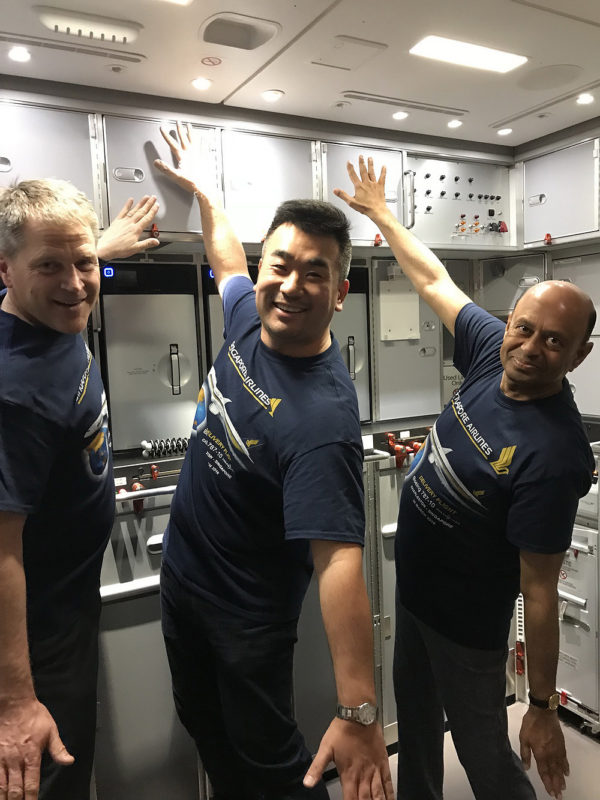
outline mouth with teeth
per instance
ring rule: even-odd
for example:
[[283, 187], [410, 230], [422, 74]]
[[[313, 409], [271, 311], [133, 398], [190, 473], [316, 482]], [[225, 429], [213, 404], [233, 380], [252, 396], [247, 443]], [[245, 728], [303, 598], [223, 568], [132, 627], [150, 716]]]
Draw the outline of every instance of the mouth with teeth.
[[295, 314], [302, 313], [305, 309], [294, 306], [288, 304], [275, 302], [274, 305], [276, 309], [283, 313], [288, 314]]

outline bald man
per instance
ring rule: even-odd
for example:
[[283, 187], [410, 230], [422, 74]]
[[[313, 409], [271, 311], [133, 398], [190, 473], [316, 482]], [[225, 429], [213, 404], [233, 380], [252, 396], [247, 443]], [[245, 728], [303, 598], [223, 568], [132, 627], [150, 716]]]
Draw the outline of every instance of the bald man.
[[[556, 675], [559, 642], [557, 581], [565, 550], [569, 547], [578, 501], [590, 488], [594, 462], [577, 407], [565, 376], [585, 359], [593, 346], [588, 340], [597, 316], [591, 299], [573, 284], [549, 280], [532, 288], [520, 299], [505, 325], [473, 303], [453, 282], [436, 255], [399, 224], [385, 203], [385, 167], [377, 177], [371, 160], [359, 159], [359, 173], [347, 165], [355, 196], [336, 189], [335, 194], [376, 223], [414, 287], [455, 337], [454, 363], [466, 379], [442, 412], [404, 482], [396, 537], [397, 615], [394, 679], [398, 712], [399, 746], [397, 797], [401, 800], [442, 800], [444, 714], [445, 710], [455, 746], [477, 800], [532, 800], [536, 795], [525, 773], [533, 753], [546, 791], [560, 799], [569, 769], [557, 712]], [[521, 723], [521, 760], [509, 746], [505, 700], [507, 641], [514, 602], [520, 590], [524, 595], [530, 706]]]

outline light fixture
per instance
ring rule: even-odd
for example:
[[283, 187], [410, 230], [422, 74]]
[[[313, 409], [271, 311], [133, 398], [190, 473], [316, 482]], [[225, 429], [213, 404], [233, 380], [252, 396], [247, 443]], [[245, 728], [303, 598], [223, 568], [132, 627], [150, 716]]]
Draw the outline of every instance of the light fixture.
[[143, 26], [139, 23], [80, 12], [46, 6], [33, 6], [33, 10], [37, 13], [41, 23], [51, 31], [58, 34], [75, 36], [81, 39], [128, 44], [135, 40]]
[[447, 123], [447, 127], [453, 129], [461, 127], [463, 123], [459, 120], [457, 119], [453, 119]]
[[407, 112], [401, 111], [396, 111], [391, 117], [395, 120], [403, 120], [405, 119], [409, 116]]
[[8, 53], [8, 57], [13, 61], [22, 63], [27, 62], [31, 59], [31, 55], [29, 51], [25, 47], [21, 46], [13, 46]]
[[586, 105], [590, 104], [594, 102], [594, 95], [587, 93], [581, 93], [577, 98], [576, 103], [582, 105]]
[[283, 97], [285, 93], [281, 90], [267, 90], [262, 93], [262, 96], [265, 101], [269, 103], [274, 103], [278, 101]]
[[209, 79], [204, 77], [198, 77], [191, 82], [194, 88], [200, 91], [205, 91], [209, 89], [213, 82]]
[[447, 38], [432, 35], [426, 37], [415, 45], [409, 52], [412, 54], [464, 66], [505, 73], [516, 68], [527, 62], [528, 58], [506, 52]]
[[501, 136], [506, 136], [512, 133], [513, 132], [513, 128], [502, 128], [497, 131], [498, 135]]
[[182, 6], [192, 5], [190, 4], [195, 1], [193, 0], [165, 0], [163, 1]]

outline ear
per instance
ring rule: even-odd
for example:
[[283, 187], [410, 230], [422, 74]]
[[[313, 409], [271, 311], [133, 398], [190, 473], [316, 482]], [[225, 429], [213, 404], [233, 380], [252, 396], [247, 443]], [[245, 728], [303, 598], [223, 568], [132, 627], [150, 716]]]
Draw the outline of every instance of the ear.
[[5, 288], [10, 288], [12, 283], [11, 279], [9, 275], [9, 266], [4, 254], [0, 252], [0, 278], [4, 284]]
[[511, 320], [514, 312], [510, 312], [508, 315], [504, 333], [502, 338], [505, 338], [509, 329]]
[[344, 299], [345, 299], [348, 293], [350, 284], [348, 280], [346, 279], [338, 285], [338, 288], [336, 302], [334, 308], [335, 311], [341, 311], [343, 306]]
[[572, 371], [582, 363], [592, 350], [593, 346], [593, 342], [588, 341], [578, 349], [578, 350], [570, 368], [569, 371]]

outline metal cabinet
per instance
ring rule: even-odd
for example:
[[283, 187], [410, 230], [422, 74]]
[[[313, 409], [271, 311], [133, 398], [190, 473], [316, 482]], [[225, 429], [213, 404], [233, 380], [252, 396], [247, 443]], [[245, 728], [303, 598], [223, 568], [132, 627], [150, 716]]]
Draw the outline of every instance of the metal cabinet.
[[244, 242], [262, 242], [278, 205], [284, 201], [294, 199], [311, 199], [315, 197], [314, 144], [309, 140], [225, 130], [222, 137], [223, 161], [224, 199], [228, 217], [237, 236]]
[[7, 103], [2, 103], [1, 107], [0, 186], [4, 187], [21, 180], [39, 178], [57, 178], [70, 181], [88, 197], [100, 212], [96, 179], [96, 136], [95, 115], [82, 112], [67, 111]]
[[[298, 627], [298, 638], [294, 658], [294, 706], [296, 719], [310, 751], [316, 753], [321, 739], [335, 714], [337, 701], [337, 694], [328, 642], [321, 617], [317, 577], [313, 576], [303, 604]], [[390, 460], [385, 453], [365, 450], [365, 461], [363, 469], [365, 488], [365, 512], [366, 520], [365, 543], [363, 558], [363, 571], [373, 615], [375, 684], [378, 706], [384, 708], [383, 689], [381, 675], [382, 657], [375, 519], [374, 494], [375, 468], [380, 459]]]
[[441, 325], [436, 315], [418, 295], [395, 261], [377, 259], [372, 262], [374, 321], [374, 339], [373, 346], [377, 379], [376, 385], [374, 418], [379, 420], [408, 418], [418, 415], [438, 414], [441, 409]]
[[478, 285], [476, 292], [476, 303], [492, 313], [499, 315], [506, 315], [511, 311], [522, 294], [530, 287], [544, 280], [544, 256], [542, 254], [488, 259], [481, 261]]
[[101, 302], [102, 314], [103, 372], [108, 397], [113, 447], [116, 451], [139, 449], [143, 440], [175, 440], [190, 436], [200, 383], [196, 306], [196, 265], [139, 265], [122, 263], [111, 267], [114, 274], [109, 278], [103, 277]]
[[401, 151], [332, 143], [321, 143], [322, 155], [322, 176], [323, 183], [322, 194], [323, 198], [342, 209], [351, 222], [350, 234], [353, 241], [372, 245], [380, 234], [376, 225], [366, 216], [352, 209], [343, 201], [337, 198], [333, 193], [333, 188], [340, 188], [352, 195], [353, 189], [347, 170], [347, 161], [351, 162], [358, 171], [358, 156], [373, 157], [375, 169], [378, 175], [383, 165], [387, 167], [386, 190], [386, 201], [394, 216], [398, 216], [401, 207], [403, 155]]
[[[156, 121], [112, 116], [105, 116], [104, 129], [109, 209], [109, 215], [112, 222], [129, 197], [137, 199], [145, 194], [156, 196], [160, 206], [155, 222], [161, 232], [184, 232], [201, 230], [200, 214], [195, 196], [185, 192], [156, 170], [153, 163], [157, 157], [175, 166], [169, 149], [160, 132], [161, 125], [174, 134], [175, 124], [169, 120]], [[220, 197], [220, 167], [215, 129], [193, 126], [194, 152], [194, 169], [198, 185], [207, 194], [214, 197]]]
[[586, 141], [524, 162], [524, 244], [538, 244], [543, 242], [547, 233], [553, 240], [598, 232], [598, 139]]
[[598, 389], [598, 377], [600, 373], [600, 253], [554, 260], [552, 266], [552, 277], [559, 280], [566, 280], [574, 283], [590, 295], [595, 305], [597, 316], [596, 323], [592, 332], [591, 339], [593, 346], [592, 350], [583, 363], [567, 376], [575, 397], [579, 411], [583, 414], [600, 416], [600, 393]]
[[414, 219], [413, 231], [418, 238], [431, 245], [459, 245], [466, 248], [472, 247], [491, 246], [501, 249], [511, 243], [508, 227], [510, 216], [509, 177], [508, 167], [490, 164], [442, 160], [407, 155], [405, 168], [411, 179], [411, 185], [406, 190], [409, 206], [405, 211], [404, 223], [409, 224]]
[[[158, 586], [163, 532], [168, 522], [170, 501], [176, 480], [172, 474], [155, 482], [150, 479], [148, 463], [120, 464], [115, 471], [116, 486], [131, 487], [133, 478], [141, 479], [147, 487], [159, 485], [155, 491], [165, 492], [135, 501], [144, 505], [134, 509], [133, 499], [118, 499], [116, 517], [103, 564], [101, 579], [102, 608], [99, 643], [98, 718], [94, 772], [95, 797], [99, 800], [127, 800], [132, 797], [142, 797], [146, 800], [198, 800], [206, 795], [194, 743], [178, 720], [172, 697], [170, 675], [161, 631], [159, 592]], [[181, 459], [160, 463], [165, 473], [177, 472], [181, 464]]]

